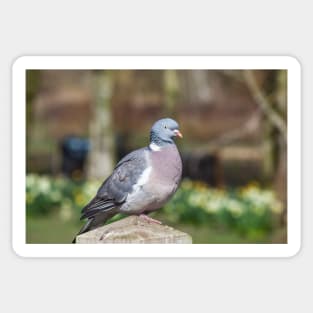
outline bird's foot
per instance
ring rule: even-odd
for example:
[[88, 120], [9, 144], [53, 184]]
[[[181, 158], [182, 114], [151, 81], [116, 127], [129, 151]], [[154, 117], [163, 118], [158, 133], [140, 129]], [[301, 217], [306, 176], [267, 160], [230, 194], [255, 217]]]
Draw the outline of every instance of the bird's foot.
[[152, 223], [159, 224], [159, 225], [163, 223], [162, 222], [158, 220], [152, 218], [144, 214], [140, 214], [139, 217], [140, 218], [148, 222], [148, 223]]

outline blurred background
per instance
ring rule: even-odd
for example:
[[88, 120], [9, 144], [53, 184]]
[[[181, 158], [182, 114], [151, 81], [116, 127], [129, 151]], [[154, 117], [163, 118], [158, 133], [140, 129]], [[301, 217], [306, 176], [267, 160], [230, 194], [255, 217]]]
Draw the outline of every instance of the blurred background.
[[27, 184], [26, 189], [27, 243], [70, 243], [84, 222], [79, 220], [81, 208], [95, 195], [101, 183], [111, 172], [118, 160], [134, 149], [148, 145], [150, 127], [158, 118], [171, 117], [178, 121], [184, 138], [176, 142], [183, 158], [183, 179], [180, 187], [170, 203], [150, 216], [193, 236], [193, 243], [287, 243], [287, 205], [286, 186], [287, 156], [286, 152], [287, 122], [287, 72], [283, 70], [62, 70], [27, 70], [27, 77], [27, 156]]

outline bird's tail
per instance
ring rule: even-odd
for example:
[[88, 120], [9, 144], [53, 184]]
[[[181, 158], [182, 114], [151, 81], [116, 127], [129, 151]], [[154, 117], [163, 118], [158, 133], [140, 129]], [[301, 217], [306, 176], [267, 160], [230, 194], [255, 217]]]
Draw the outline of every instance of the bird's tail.
[[115, 210], [108, 210], [110, 211], [106, 211], [99, 213], [96, 215], [88, 219], [86, 223], [80, 230], [73, 240], [72, 243], [76, 243], [76, 237], [82, 234], [97, 228], [103, 225], [103, 224], [117, 213]]
[[76, 237], [82, 234], [91, 230], [92, 230], [91, 226], [93, 223], [94, 217], [89, 219], [88, 219], [85, 225], [83, 225], [83, 226], [77, 234], [73, 240], [72, 243], [76, 243]]

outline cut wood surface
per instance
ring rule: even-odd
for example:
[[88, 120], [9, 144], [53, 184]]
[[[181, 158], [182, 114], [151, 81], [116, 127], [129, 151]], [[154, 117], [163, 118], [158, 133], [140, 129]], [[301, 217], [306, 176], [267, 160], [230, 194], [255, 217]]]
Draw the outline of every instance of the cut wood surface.
[[153, 243], [164, 244], [168, 243], [187, 244], [191, 244], [192, 240], [191, 236], [166, 225], [159, 224], [150, 222], [141, 217], [135, 216], [131, 216], [103, 226], [83, 234], [76, 237], [76, 244], [94, 244], [119, 243], [123, 244], [128, 243]]

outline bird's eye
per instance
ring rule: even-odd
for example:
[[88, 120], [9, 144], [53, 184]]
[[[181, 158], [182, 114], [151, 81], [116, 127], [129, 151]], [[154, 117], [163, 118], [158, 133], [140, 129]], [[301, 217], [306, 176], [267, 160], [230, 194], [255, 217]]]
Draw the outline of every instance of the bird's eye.
[[167, 129], [167, 127], [168, 126], [164, 125], [164, 128]]

